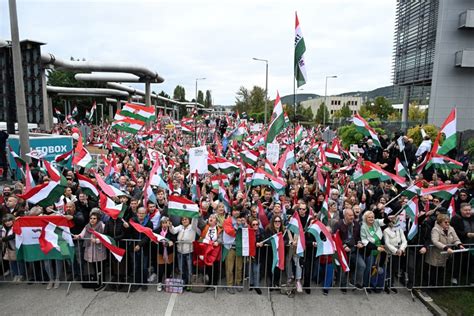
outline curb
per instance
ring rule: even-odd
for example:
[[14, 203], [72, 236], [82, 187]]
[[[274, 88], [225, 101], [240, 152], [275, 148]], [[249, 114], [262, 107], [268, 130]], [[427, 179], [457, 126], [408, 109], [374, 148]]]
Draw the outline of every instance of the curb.
[[447, 313], [436, 304], [433, 300], [426, 292], [422, 292], [421, 290], [413, 289], [412, 294], [418, 298], [428, 309], [433, 315], [440, 316], [447, 316]]

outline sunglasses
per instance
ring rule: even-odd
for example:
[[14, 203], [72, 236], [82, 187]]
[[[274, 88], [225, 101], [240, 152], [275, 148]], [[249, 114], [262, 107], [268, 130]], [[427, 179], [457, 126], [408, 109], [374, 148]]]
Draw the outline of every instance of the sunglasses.
[[253, 226], [259, 226], [259, 224], [257, 223], [253, 224], [251, 225]]
[[280, 220], [276, 220], [276, 221], [273, 222], [275, 223], [281, 223], [281, 221]]

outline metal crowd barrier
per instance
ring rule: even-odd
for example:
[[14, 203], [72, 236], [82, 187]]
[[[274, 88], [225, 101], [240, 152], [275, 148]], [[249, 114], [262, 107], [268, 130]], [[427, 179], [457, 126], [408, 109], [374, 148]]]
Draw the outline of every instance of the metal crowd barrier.
[[[272, 272], [273, 252], [269, 245], [258, 248], [255, 257], [235, 257], [235, 249], [231, 249], [226, 261], [216, 260], [212, 265], [206, 265], [200, 259], [193, 263], [193, 253], [186, 256], [179, 253], [177, 245], [184, 242], [176, 242], [170, 247], [166, 247], [161, 243], [147, 243], [138, 249], [139, 240], [126, 239], [117, 242], [117, 246], [126, 250], [121, 263], [102, 246], [102, 251], [106, 251], [106, 260], [99, 261], [97, 244], [92, 244], [88, 252], [88, 263], [84, 258], [84, 247], [85, 239], [75, 240], [75, 253], [74, 260], [49, 260], [30, 262], [10, 261], [3, 259], [0, 266], [0, 282], [9, 283], [48, 284], [51, 280], [60, 286], [67, 285], [67, 294], [72, 284], [80, 284], [84, 287], [94, 288], [102, 290], [101, 284], [106, 290], [130, 292], [143, 288], [154, 290], [180, 293], [185, 291], [200, 292], [212, 290], [217, 297], [218, 288], [228, 288], [232, 292], [245, 290], [266, 291], [279, 291], [290, 296], [295, 295], [297, 279], [300, 278], [303, 291], [322, 290], [326, 294], [331, 290], [353, 291], [360, 290], [366, 293], [383, 291], [394, 292], [403, 289], [474, 287], [474, 244], [464, 246], [468, 249], [450, 255], [441, 253], [443, 259], [440, 266], [429, 265], [426, 260], [435, 247], [429, 246], [426, 253], [420, 253], [423, 245], [409, 245], [402, 256], [368, 253], [362, 248], [347, 253], [347, 262], [351, 271], [345, 272], [336, 263], [337, 257], [330, 255], [316, 256], [316, 247], [306, 248], [305, 257], [298, 257], [288, 245], [285, 249], [285, 266], [282, 271], [276, 267]], [[191, 271], [184, 276], [184, 265], [189, 264], [187, 260], [191, 260]], [[230, 261], [234, 261], [234, 265], [229, 265]], [[2, 259], [6, 255], [2, 251]], [[235, 280], [227, 282], [231, 277]]]

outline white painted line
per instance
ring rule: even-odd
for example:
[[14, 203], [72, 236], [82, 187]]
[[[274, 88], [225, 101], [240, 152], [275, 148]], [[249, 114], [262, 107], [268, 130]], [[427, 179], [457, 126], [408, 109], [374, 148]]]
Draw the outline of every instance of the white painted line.
[[171, 294], [170, 300], [169, 300], [165, 314], [165, 316], [171, 316], [175, 303], [177, 295], [178, 294], [175, 293]]

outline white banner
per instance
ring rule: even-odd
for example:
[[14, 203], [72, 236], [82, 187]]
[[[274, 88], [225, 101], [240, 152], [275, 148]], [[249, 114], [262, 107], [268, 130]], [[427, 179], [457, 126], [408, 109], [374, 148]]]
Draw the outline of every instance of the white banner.
[[197, 171], [200, 174], [204, 174], [208, 172], [208, 155], [207, 148], [206, 146], [203, 146], [199, 147], [189, 148], [189, 156], [190, 172], [191, 174]]
[[266, 149], [266, 157], [269, 162], [273, 163], [277, 163], [279, 159], [279, 144], [277, 143], [268, 143]]

